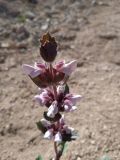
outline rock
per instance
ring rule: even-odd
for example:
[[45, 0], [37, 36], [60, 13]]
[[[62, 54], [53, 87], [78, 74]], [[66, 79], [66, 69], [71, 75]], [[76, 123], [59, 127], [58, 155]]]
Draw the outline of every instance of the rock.
[[82, 67], [84, 65], [84, 61], [80, 61], [77, 63], [77, 67]]
[[72, 33], [68, 33], [70, 34], [62, 35], [62, 33], [59, 37], [60, 40], [65, 41], [73, 41], [76, 37], [76, 35]]
[[99, 36], [99, 38], [110, 40], [116, 39], [118, 37], [116, 33], [109, 32], [107, 33], [101, 33], [97, 36]]
[[20, 15], [20, 11], [16, 10], [10, 10], [7, 16], [14, 18], [18, 17]]
[[115, 57], [110, 61], [113, 63], [118, 66], [120, 66], [120, 59], [117, 55], [117, 57]]
[[5, 136], [7, 134], [15, 134], [13, 135], [17, 134], [17, 127], [12, 124], [14, 123], [9, 123], [11, 124], [8, 124], [2, 128], [1, 127], [0, 134], [1, 136]]
[[3, 29], [3, 31], [0, 31], [0, 39], [3, 40], [9, 38], [10, 34], [10, 31]]
[[35, 141], [38, 137], [38, 135], [34, 135], [31, 137], [30, 138], [28, 142], [28, 144], [35, 143]]
[[92, 0], [91, 4], [94, 6], [95, 5], [97, 5], [97, 1], [96, 0]]
[[6, 3], [0, 2], [0, 15], [2, 15], [14, 18], [20, 15], [20, 12], [17, 8], [17, 10], [14, 8], [10, 8], [9, 5], [8, 7]]
[[48, 29], [49, 25], [50, 19], [48, 18], [45, 23], [41, 26], [41, 30], [45, 31], [46, 30]]
[[[17, 42], [19, 43], [11, 42], [7, 43], [9, 42], [3, 42], [0, 44], [0, 48], [5, 49], [27, 49], [28, 45], [28, 43], [26, 42]], [[0, 57], [1, 62], [2, 60], [2, 59], [5, 57], [1, 58]]]
[[36, 0], [29, 0], [27, 1], [33, 4], [37, 4], [39, 2]]
[[16, 48], [21, 49], [22, 49], [26, 50], [28, 46], [28, 43], [24, 43], [26, 42], [22, 43], [18, 43], [16, 46]]
[[38, 46], [39, 46], [40, 42], [39, 41], [40, 37], [39, 32], [36, 32], [33, 36], [32, 41], [33, 45]]
[[70, 45], [70, 47], [71, 49], [75, 49], [75, 45]]
[[16, 65], [17, 63], [15, 58], [11, 57], [10, 57], [6, 59], [7, 68], [12, 68], [16, 67]]
[[68, 44], [61, 44], [63, 45], [59, 45], [59, 49], [61, 50], [65, 50], [70, 49], [70, 45]]
[[29, 11], [28, 10], [25, 14], [25, 17], [31, 20], [33, 20], [35, 18], [35, 14], [33, 12]]
[[92, 140], [89, 142], [93, 145], [95, 145], [95, 141], [93, 140]]
[[45, 23], [45, 24], [41, 26], [41, 30], [44, 30], [42, 31], [47, 30], [48, 26], [48, 23]]
[[109, 6], [109, 4], [101, 1], [100, 2], [99, 0], [98, 5], [103, 6]]
[[11, 34], [13, 40], [17, 40], [16, 39], [20, 42], [29, 38], [30, 34], [28, 30], [23, 26], [21, 26], [13, 28], [12, 32], [12, 36]]
[[5, 1], [11, 2], [18, 1], [16, 0], [7, 0]]
[[4, 15], [4, 14], [8, 13], [8, 8], [6, 4], [7, 3], [0, 2], [0, 15]]
[[101, 1], [93, 0], [92, 0], [91, 4], [94, 6], [98, 5], [103, 6], [108, 6], [110, 5]]
[[0, 56], [0, 64], [1, 64], [5, 62], [5, 56]]
[[10, 46], [10, 44], [6, 42], [3, 42], [0, 44], [0, 48], [9, 48]]
[[80, 155], [76, 154], [72, 156], [72, 160], [81, 160]]

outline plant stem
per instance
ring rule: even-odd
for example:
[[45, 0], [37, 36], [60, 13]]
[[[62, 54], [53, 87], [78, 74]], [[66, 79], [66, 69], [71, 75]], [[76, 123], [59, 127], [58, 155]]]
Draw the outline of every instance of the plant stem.
[[53, 85], [53, 89], [54, 95], [55, 100], [57, 100], [57, 89], [55, 85]]
[[55, 155], [55, 160], [59, 160], [57, 148], [57, 144], [58, 143], [54, 142], [54, 148], [56, 156]]
[[[57, 88], [55, 84], [53, 84], [53, 88], [54, 96], [55, 100], [57, 100]], [[49, 67], [50, 71], [50, 72], [52, 76], [52, 77], [54, 81], [54, 74], [52, 65], [51, 63]]]
[[[54, 142], [54, 148], [56, 156], [55, 154], [55, 160], [60, 160], [60, 156], [57, 148], [57, 142]], [[57, 100], [57, 89], [56, 85], [53, 85], [53, 87], [54, 99]], [[49, 67], [50, 71], [50, 72], [52, 76], [52, 77], [54, 81], [54, 74], [52, 66], [52, 65], [51, 63]], [[55, 122], [58, 124], [59, 122], [60, 121]]]

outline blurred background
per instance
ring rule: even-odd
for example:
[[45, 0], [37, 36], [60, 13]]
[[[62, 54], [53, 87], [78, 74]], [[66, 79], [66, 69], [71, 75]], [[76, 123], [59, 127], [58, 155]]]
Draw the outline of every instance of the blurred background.
[[58, 43], [58, 56], [56, 60], [65, 59], [67, 62], [73, 59], [77, 59], [78, 63], [76, 71], [72, 75], [69, 81], [69, 84], [72, 92], [76, 94], [80, 94], [84, 97], [78, 105], [77, 111], [65, 115], [67, 123], [79, 131], [79, 137], [77, 141], [69, 143], [67, 152], [63, 156], [61, 160], [90, 160], [120, 160], [120, 1], [118, 0], [36, 0], [0, 0], [0, 160], [34, 160], [40, 153], [46, 160], [50, 158], [54, 152], [52, 142], [46, 141], [38, 130], [35, 123], [42, 118], [42, 114], [45, 108], [43, 108], [33, 101], [34, 95], [38, 93], [38, 89], [26, 75], [24, 75], [22, 70], [21, 65], [25, 63], [33, 65], [34, 61], [41, 61], [39, 53], [39, 40], [42, 35], [48, 31], [54, 36], [55, 36]]

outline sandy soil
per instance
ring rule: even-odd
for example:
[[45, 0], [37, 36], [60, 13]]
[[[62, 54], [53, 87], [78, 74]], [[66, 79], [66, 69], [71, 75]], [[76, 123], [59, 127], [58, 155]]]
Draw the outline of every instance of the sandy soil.
[[0, 0], [0, 160], [34, 160], [40, 153], [44, 158], [44, 160], [48, 160], [54, 152], [53, 149], [53, 143], [45, 140], [37, 129], [35, 122], [41, 119], [44, 108], [39, 107], [33, 100], [34, 95], [38, 92], [37, 88], [27, 76], [23, 74], [21, 67], [23, 63], [33, 64], [34, 61], [40, 61], [41, 59], [39, 55], [39, 37], [48, 30], [55, 36], [59, 44], [59, 54], [57, 60], [64, 59], [68, 61], [72, 59], [78, 59], [78, 66], [75, 73], [72, 74], [69, 83], [72, 92], [83, 95], [83, 99], [78, 104], [78, 110], [73, 113], [66, 114], [66, 119], [69, 125], [75, 128], [79, 131], [79, 140], [69, 143], [67, 151], [60, 160], [66, 160], [70, 157], [71, 160], [108, 160], [107, 157], [111, 160], [120, 160], [120, 4], [119, 0], [63, 0], [45, 0], [47, 1], [38, 0], [38, 4], [33, 4], [26, 1], [28, 0]]

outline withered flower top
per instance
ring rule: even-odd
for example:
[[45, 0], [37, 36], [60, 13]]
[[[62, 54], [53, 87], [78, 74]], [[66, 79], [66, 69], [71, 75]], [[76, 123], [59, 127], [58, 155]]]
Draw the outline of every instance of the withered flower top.
[[52, 36], [48, 33], [46, 33], [46, 35], [45, 33], [40, 41], [41, 43], [40, 50], [40, 54], [43, 59], [47, 62], [53, 62], [57, 54], [57, 44], [54, 37], [50, 37]]

